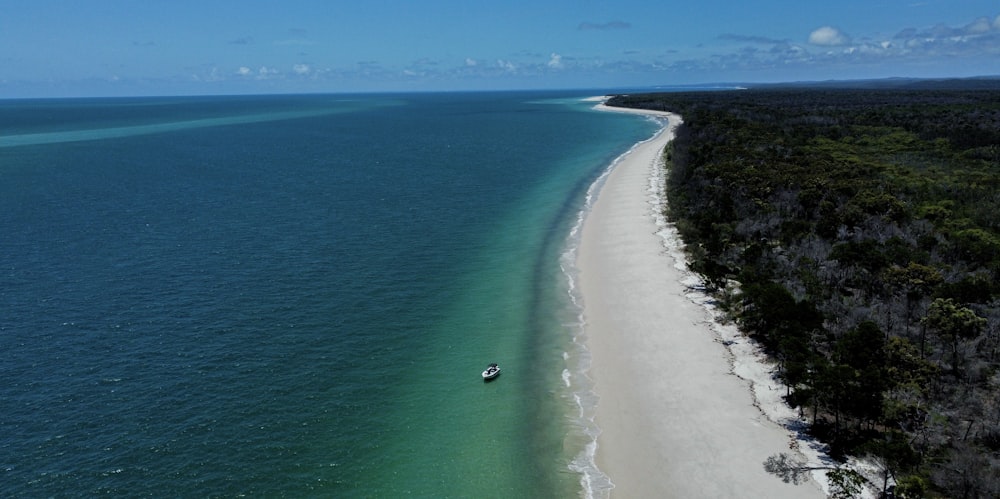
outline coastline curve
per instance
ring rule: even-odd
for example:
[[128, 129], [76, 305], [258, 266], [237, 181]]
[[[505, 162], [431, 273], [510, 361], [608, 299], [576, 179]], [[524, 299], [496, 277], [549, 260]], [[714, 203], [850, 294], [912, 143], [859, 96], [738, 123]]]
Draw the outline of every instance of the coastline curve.
[[[560, 258], [560, 267], [567, 283], [567, 291], [571, 304], [577, 313], [577, 322], [567, 325], [572, 331], [573, 352], [564, 352], [563, 356], [568, 366], [563, 370], [562, 377], [566, 389], [571, 390], [571, 395], [578, 412], [575, 422], [586, 439], [583, 450], [574, 457], [568, 466], [570, 470], [580, 475], [580, 483], [583, 497], [587, 499], [607, 499], [615, 485], [596, 463], [598, 441], [601, 431], [595, 420], [595, 413], [599, 398], [593, 387], [594, 383], [590, 376], [591, 358], [586, 336], [587, 324], [584, 314], [583, 296], [578, 285], [579, 270], [577, 260], [583, 225], [606, 180], [618, 165], [640, 146], [655, 140], [668, 130], [669, 118], [666, 114], [654, 116], [639, 112], [660, 125], [651, 136], [638, 142], [613, 160], [591, 184], [587, 189], [583, 205], [568, 235], [565, 249]], [[620, 111], [604, 105], [605, 97], [593, 97], [585, 100], [600, 102], [592, 108], [599, 111]]]
[[[781, 412], [772, 410], [773, 401], [759, 394], [760, 375], [768, 379], [771, 370], [754, 351], [735, 351], [727, 339], [731, 333], [748, 343], [738, 332], [722, 332], [717, 326], [717, 313], [701, 289], [700, 278], [688, 270], [678, 234], [662, 215], [663, 150], [682, 119], [671, 113], [607, 107], [603, 102], [594, 107], [600, 111], [630, 112], [662, 120], [663, 126], [652, 139], [641, 142], [617, 159], [588, 192], [588, 200], [571, 237], [579, 237], [578, 250], [572, 253], [575, 272], [567, 272], [571, 293], [581, 310], [579, 334], [574, 338], [587, 360], [582, 378], [591, 382], [594, 444], [585, 451], [595, 473], [581, 476], [586, 497], [631, 496], [684, 496], [698, 494], [719, 497], [744, 497], [748, 492], [773, 497], [806, 497], [823, 493], [822, 476], [806, 488], [791, 486], [764, 472], [760, 464], [767, 455], [790, 449], [798, 453], [801, 434], [795, 435]], [[807, 456], [810, 461], [823, 459], [819, 449]], [[678, 383], [655, 379], [659, 375], [682, 380]], [[609, 206], [598, 209], [599, 199], [607, 197]], [[581, 417], [588, 410], [581, 405]]]

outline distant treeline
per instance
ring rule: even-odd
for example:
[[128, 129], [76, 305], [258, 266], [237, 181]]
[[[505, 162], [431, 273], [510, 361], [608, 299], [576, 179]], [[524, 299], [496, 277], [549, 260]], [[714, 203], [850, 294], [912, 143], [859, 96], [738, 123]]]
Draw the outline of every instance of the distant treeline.
[[1000, 497], [1000, 231], [1000, 90], [915, 90], [783, 89], [614, 96], [609, 105], [679, 113], [685, 121], [667, 152], [667, 214], [684, 238], [692, 268], [703, 275], [735, 321], [766, 348], [780, 366], [779, 375], [789, 388], [788, 401], [812, 421], [812, 432], [830, 444], [835, 456], [868, 455], [884, 463], [897, 481], [897, 497]]

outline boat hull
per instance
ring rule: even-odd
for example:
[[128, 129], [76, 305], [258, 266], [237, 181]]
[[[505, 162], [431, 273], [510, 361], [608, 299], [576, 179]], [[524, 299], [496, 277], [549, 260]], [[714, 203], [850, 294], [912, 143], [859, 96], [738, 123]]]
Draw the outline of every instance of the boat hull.
[[485, 381], [491, 380], [495, 378], [499, 375], [501, 371], [499, 367], [495, 364], [491, 364], [487, 369], [482, 372], [482, 376]]

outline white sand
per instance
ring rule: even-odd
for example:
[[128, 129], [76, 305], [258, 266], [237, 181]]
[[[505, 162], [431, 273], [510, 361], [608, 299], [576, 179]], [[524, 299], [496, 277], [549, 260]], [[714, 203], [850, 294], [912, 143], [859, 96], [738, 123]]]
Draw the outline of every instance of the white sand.
[[[595, 420], [600, 430], [596, 459], [598, 467], [615, 483], [610, 496], [618, 498], [794, 498], [825, 497], [818, 484], [789, 485], [764, 471], [762, 464], [768, 456], [798, 448], [794, 434], [767, 418], [755, 402], [750, 382], [734, 374], [733, 356], [722, 343], [710, 312], [691, 295], [689, 276], [677, 251], [667, 252], [657, 219], [656, 178], [661, 151], [672, 136], [672, 128], [635, 148], [608, 176], [583, 224], [577, 262], [585, 318], [585, 343], [591, 354], [590, 376], [599, 399]], [[672, 127], [680, 118], [671, 115]]]

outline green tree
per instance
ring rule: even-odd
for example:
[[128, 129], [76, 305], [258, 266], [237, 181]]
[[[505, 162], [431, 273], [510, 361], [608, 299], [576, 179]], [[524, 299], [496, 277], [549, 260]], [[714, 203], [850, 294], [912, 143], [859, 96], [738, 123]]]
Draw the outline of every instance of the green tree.
[[863, 490], [866, 480], [857, 472], [851, 469], [845, 468], [838, 468], [827, 472], [827, 477], [830, 483], [830, 492], [828, 496], [831, 499], [853, 499], [859, 497]]
[[922, 321], [929, 328], [934, 331], [946, 342], [950, 344], [952, 355], [952, 371], [957, 372], [960, 368], [958, 347], [961, 340], [976, 337], [986, 325], [986, 319], [977, 316], [973, 310], [957, 305], [951, 298], [937, 298], [929, 306], [927, 314]]
[[783, 340], [795, 337], [807, 336], [810, 332], [822, 328], [823, 317], [811, 302], [805, 300], [797, 301], [785, 287], [775, 282], [749, 283], [743, 288], [744, 308], [740, 316], [741, 323], [760, 339], [764, 345], [773, 350], [778, 349]]
[[923, 477], [919, 475], [910, 475], [901, 478], [897, 481], [896, 496], [902, 499], [923, 499], [926, 495], [929, 485], [927, 480]]
[[845, 378], [835, 382], [835, 386], [842, 387], [843, 393], [842, 407], [850, 414], [860, 421], [879, 422], [882, 415], [884, 393], [890, 382], [886, 375], [885, 335], [874, 322], [866, 321], [849, 331], [837, 343], [835, 359], [842, 367], [834, 372]]
[[[905, 267], [894, 265], [887, 269], [883, 278], [888, 285], [890, 293], [902, 292], [905, 298], [904, 319], [904, 335], [909, 327], [913, 305], [937, 286], [941, 284], [944, 280], [939, 270], [926, 265], [911, 262]], [[924, 342], [923, 334], [921, 334], [921, 350]]]

